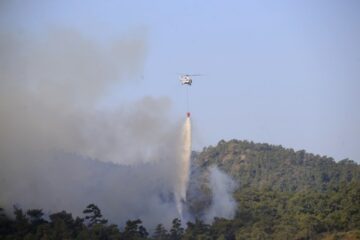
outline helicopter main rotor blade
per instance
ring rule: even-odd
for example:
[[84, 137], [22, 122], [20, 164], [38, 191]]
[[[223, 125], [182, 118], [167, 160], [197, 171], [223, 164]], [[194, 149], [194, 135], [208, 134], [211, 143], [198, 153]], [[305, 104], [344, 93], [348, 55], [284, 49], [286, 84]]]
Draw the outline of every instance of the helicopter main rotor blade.
[[202, 74], [189, 74], [186, 76], [205, 76]]
[[204, 76], [204, 74], [196, 73], [177, 73], [177, 75], [184, 76]]

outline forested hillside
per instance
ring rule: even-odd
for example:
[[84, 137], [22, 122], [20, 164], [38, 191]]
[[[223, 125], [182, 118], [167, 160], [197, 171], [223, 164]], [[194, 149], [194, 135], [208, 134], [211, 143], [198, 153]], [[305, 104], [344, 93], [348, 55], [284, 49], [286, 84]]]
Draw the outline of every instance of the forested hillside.
[[[360, 239], [360, 165], [348, 159], [336, 162], [330, 157], [321, 156], [267, 144], [261, 144], [245, 141], [232, 140], [227, 142], [221, 140], [217, 146], [204, 148], [203, 152], [193, 153], [193, 162], [187, 207], [194, 217], [192, 222], [183, 223], [178, 219], [174, 219], [169, 229], [160, 224], [154, 229], [146, 229], [142, 224], [141, 219], [129, 220], [123, 228], [107, 222], [106, 216], [102, 216], [100, 209], [95, 205], [91, 204], [84, 210], [83, 215], [75, 218], [68, 212], [54, 213], [47, 216], [39, 209], [22, 210], [14, 207], [15, 219], [10, 218], [0, 208], [0, 239], [156, 239], [160, 240], [185, 239], [322, 239]], [[215, 218], [212, 223], [206, 224], [203, 217], [211, 204], [211, 190], [208, 186], [208, 177], [209, 169], [213, 166], [217, 166], [234, 179], [236, 186], [233, 195], [237, 205], [234, 219]]]
[[230, 174], [233, 178], [237, 180], [240, 189], [246, 188], [259, 189], [269, 188], [273, 190], [294, 192], [308, 189], [320, 191], [324, 191], [330, 188], [337, 188], [340, 183], [360, 182], [360, 166], [353, 161], [345, 159], [337, 163], [333, 158], [306, 153], [305, 150], [296, 151], [278, 146], [266, 144], [262, 144], [245, 141], [232, 140], [228, 142], [220, 141], [216, 147], [211, 147], [205, 148], [201, 153], [196, 154], [195, 161], [201, 168], [214, 164], [218, 165], [221, 169]]
[[204, 148], [202, 152], [194, 154], [194, 167], [192, 179], [202, 179], [204, 183], [200, 186], [194, 184], [189, 186], [195, 188], [200, 192], [199, 197], [191, 199], [189, 207], [196, 216], [201, 218], [211, 203], [211, 193], [206, 184], [207, 169], [212, 165], [216, 165], [231, 176], [238, 185], [234, 194], [238, 205], [237, 212], [234, 220], [228, 222], [234, 230], [233, 235], [238, 239], [339, 239], [360, 239], [360, 221], [360, 165], [353, 161], [346, 159], [336, 162], [330, 157], [316, 155], [303, 151], [296, 151], [273, 145], [234, 140], [226, 142], [222, 140], [217, 146]]

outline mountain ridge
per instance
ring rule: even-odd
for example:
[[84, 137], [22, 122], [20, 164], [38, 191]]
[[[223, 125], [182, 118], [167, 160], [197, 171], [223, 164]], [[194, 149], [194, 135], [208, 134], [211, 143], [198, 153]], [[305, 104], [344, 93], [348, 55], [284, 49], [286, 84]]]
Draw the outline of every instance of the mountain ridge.
[[280, 145], [273, 145], [265, 143], [255, 143], [251, 141], [234, 139], [229, 141], [222, 140], [215, 146], [206, 147], [200, 152], [194, 153], [193, 158], [194, 165], [198, 167], [207, 167], [211, 165], [216, 165], [236, 180], [239, 184], [239, 188], [269, 188], [282, 191], [297, 191], [309, 188], [310, 189], [324, 191], [339, 184], [341, 182], [345, 182], [360, 181], [360, 165], [352, 160], [346, 159], [336, 162], [333, 158], [310, 153], [303, 150], [296, 151], [290, 148], [285, 148]]

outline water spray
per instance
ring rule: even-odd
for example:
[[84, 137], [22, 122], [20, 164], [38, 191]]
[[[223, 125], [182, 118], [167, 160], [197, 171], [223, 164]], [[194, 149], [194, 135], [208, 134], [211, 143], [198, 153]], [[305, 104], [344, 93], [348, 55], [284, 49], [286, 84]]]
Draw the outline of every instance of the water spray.
[[175, 195], [176, 195], [176, 203], [178, 212], [181, 218], [182, 218], [183, 213], [182, 209], [182, 205], [186, 202], [186, 194], [188, 186], [189, 178], [190, 167], [191, 147], [191, 120], [189, 116], [185, 118], [185, 122], [183, 126], [182, 133], [180, 159], [180, 165], [178, 179], [179, 181], [178, 188]]

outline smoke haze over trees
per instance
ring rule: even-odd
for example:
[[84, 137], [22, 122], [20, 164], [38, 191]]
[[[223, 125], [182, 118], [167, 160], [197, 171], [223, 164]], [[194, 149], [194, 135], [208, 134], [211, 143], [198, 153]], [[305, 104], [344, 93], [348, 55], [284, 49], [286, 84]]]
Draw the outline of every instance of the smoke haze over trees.
[[[119, 227], [107, 221], [109, 217], [102, 212], [102, 208], [92, 204], [88, 205], [83, 214], [74, 215], [63, 211], [48, 214], [38, 209], [23, 210], [15, 207], [15, 219], [9, 219], [2, 209], [0, 213], [0, 236], [38, 238], [46, 236], [52, 239], [74, 238], [85, 239], [91, 238], [96, 239], [256, 239], [360, 239], [360, 206], [357, 201], [360, 197], [360, 166], [351, 160], [334, 161], [330, 158], [267, 144], [261, 144], [245, 141], [232, 140], [227, 142], [221, 140], [217, 146], [205, 148], [201, 153], [194, 153], [192, 173], [187, 206], [188, 210], [195, 218], [186, 223], [177, 218], [147, 226], [141, 218], [131, 217]], [[225, 185], [234, 188], [234, 202], [237, 208], [232, 211], [234, 219], [216, 217], [210, 222], [206, 222], [214, 205], [216, 186], [211, 186], [212, 178], [226, 178], [221, 181], [230, 181], [225, 173], [232, 175], [233, 182]], [[90, 160], [85, 160], [98, 164], [108, 164]], [[307, 174], [296, 175], [306, 169]], [[195, 197], [190, 191], [197, 192]], [[128, 169], [122, 169], [126, 172], [132, 170]], [[215, 170], [215, 176], [211, 176]]]
[[[25, 208], [42, 208], [53, 211], [69, 210], [78, 215], [89, 199], [95, 199], [100, 206], [109, 205], [108, 214], [118, 205], [127, 206], [121, 209], [118, 215], [123, 211], [136, 213], [138, 206], [156, 211], [168, 212], [166, 204], [160, 204], [157, 194], [161, 192], [170, 193], [175, 180], [172, 173], [177, 170], [172, 167], [177, 139], [177, 123], [171, 123], [167, 116], [170, 103], [168, 99], [145, 97], [137, 102], [129, 103], [108, 111], [97, 109], [97, 104], [102, 98], [108, 87], [116, 83], [124, 83], [129, 76], [137, 73], [141, 68], [146, 48], [146, 39], [141, 36], [133, 36], [103, 45], [85, 37], [76, 31], [65, 29], [57, 29], [34, 36], [21, 36], [11, 32], [0, 32], [0, 78], [0, 173], [1, 205], [7, 208], [16, 203]], [[121, 174], [112, 168], [111, 164], [102, 169], [95, 161], [84, 161], [89, 157], [100, 161], [111, 162], [130, 166], [136, 164], [147, 164], [134, 170], [130, 167]], [[155, 213], [142, 213], [156, 219]], [[149, 196], [145, 203], [142, 194]]]
[[[160, 239], [164, 240], [183, 239], [298, 239], [360, 239], [360, 110], [359, 106], [360, 1], [227, 1], [119, 1], [76, 1], [0, 0], [0, 239]], [[184, 89], [178, 81], [178, 74], [202, 73], [190, 88]], [[191, 151], [221, 140], [236, 138], [287, 145], [296, 149], [244, 140], [222, 140], [214, 146], [204, 147], [202, 151]], [[194, 137], [190, 118], [190, 110], [193, 118]], [[182, 129], [185, 111], [188, 117]]]
[[[135, 75], [140, 74], [146, 52], [146, 37], [141, 34], [128, 35], [112, 42], [100, 43], [72, 29], [55, 28], [51, 30], [31, 35], [21, 35], [11, 31], [0, 31], [0, 125], [0, 189], [2, 193], [0, 197], [0, 205], [10, 212], [13, 204], [26, 209], [40, 208], [47, 212], [54, 212], [64, 210], [70, 211], [76, 216], [80, 215], [89, 199], [96, 202], [110, 220], [122, 225], [130, 218], [140, 218], [150, 226], [159, 222], [170, 223], [173, 218], [178, 217], [178, 213], [174, 204], [175, 193], [180, 189], [183, 196], [186, 192], [186, 186], [179, 187], [179, 176], [183, 175], [179, 152], [181, 145], [181, 132], [180, 123], [171, 121], [169, 115], [171, 104], [168, 98], [144, 97], [133, 102], [122, 103], [110, 109], [98, 108], [109, 87], [124, 84]], [[187, 175], [181, 183], [187, 185]]]

